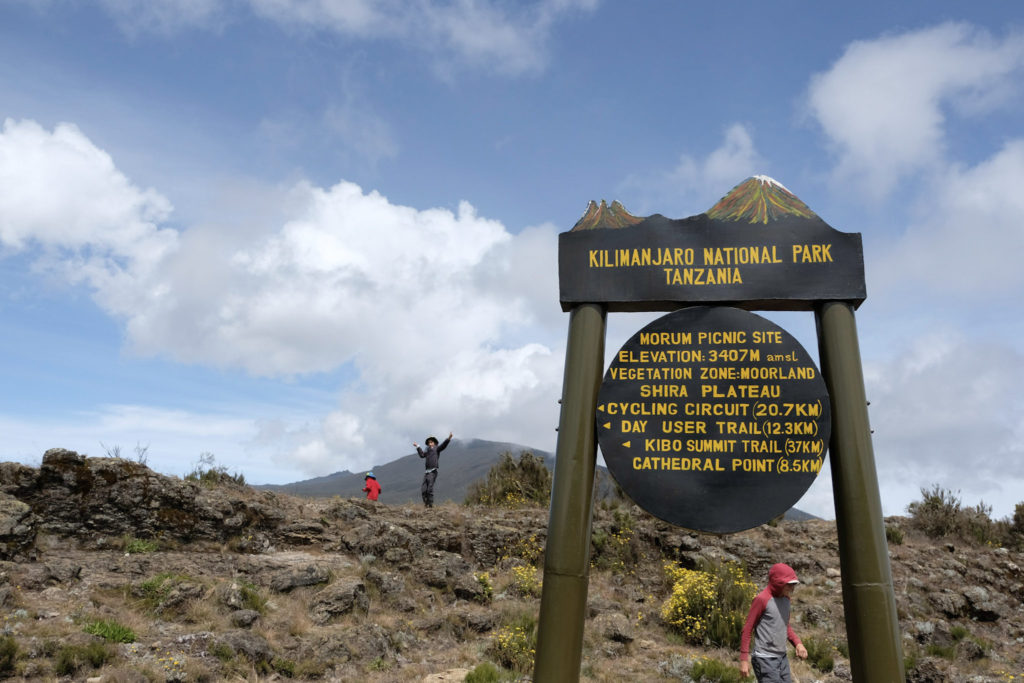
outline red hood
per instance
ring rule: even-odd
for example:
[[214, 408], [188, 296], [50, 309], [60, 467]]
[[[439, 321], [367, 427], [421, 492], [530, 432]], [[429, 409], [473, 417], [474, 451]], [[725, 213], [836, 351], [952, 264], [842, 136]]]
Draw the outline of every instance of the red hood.
[[783, 563], [779, 563], [774, 565], [770, 568], [768, 576], [769, 588], [773, 596], [779, 596], [786, 585], [791, 582], [797, 581], [797, 576], [794, 570], [789, 566]]

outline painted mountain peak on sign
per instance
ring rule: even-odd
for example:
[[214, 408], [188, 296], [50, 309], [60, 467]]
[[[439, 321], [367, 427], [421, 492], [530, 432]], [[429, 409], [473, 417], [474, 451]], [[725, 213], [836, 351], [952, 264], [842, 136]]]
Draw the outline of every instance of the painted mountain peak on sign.
[[591, 200], [585, 213], [577, 222], [571, 231], [576, 231], [603, 228], [622, 228], [640, 223], [644, 218], [634, 216], [628, 212], [622, 204], [616, 200], [612, 202], [610, 206], [602, 199], [599, 205], [595, 201]]
[[749, 178], [735, 187], [706, 213], [710, 218], [724, 221], [758, 223], [766, 224], [786, 217], [815, 218], [816, 214], [810, 208], [779, 182], [765, 175], [758, 175]]

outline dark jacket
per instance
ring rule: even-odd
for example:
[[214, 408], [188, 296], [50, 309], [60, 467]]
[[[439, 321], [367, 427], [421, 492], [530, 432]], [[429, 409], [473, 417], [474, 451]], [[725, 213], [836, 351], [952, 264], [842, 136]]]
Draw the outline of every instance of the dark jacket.
[[440, 452], [444, 450], [449, 444], [451, 437], [447, 437], [440, 445], [434, 446], [428, 446], [425, 450], [417, 446], [417, 452], [420, 458], [425, 458], [425, 467], [427, 470], [436, 469], [438, 466]]

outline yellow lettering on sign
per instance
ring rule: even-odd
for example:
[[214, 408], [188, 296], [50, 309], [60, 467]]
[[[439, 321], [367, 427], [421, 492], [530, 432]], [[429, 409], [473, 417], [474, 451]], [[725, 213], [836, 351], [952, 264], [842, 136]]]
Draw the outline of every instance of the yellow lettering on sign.
[[651, 457], [653, 456], [641, 457], [633, 457], [632, 464], [634, 470], [675, 471], [718, 472], [726, 471], [719, 458]]
[[[688, 391], [686, 385], [666, 384], [649, 385], [645, 384], [640, 386], [640, 394], [641, 398], [671, 398], [688, 397]], [[672, 404], [671, 405], [676, 406], [679, 404]]]
[[782, 262], [776, 251], [776, 246], [731, 247], [704, 248], [703, 252], [705, 265], [738, 265], [778, 263]]
[[640, 403], [610, 402], [604, 405], [603, 411], [611, 415], [631, 416], [635, 417], [652, 416], [673, 416], [677, 414], [678, 410], [678, 403]]
[[746, 343], [746, 331], [741, 330], [737, 331], [704, 331], [698, 332], [698, 344], [713, 344], [718, 345], [741, 344]]
[[779, 398], [781, 394], [781, 385], [767, 385], [743, 384], [729, 385], [723, 390], [720, 386], [704, 384], [701, 388], [701, 396], [716, 398]]
[[665, 275], [665, 285], [705, 285], [742, 284], [743, 280], [740, 268], [732, 267], [708, 268], [693, 267], [695, 268], [662, 268]]
[[623, 433], [636, 432], [641, 432], [645, 431], [648, 420], [622, 420], [621, 425], [621, 430]]
[[667, 434], [707, 434], [706, 427], [706, 423], [702, 421], [676, 420], [662, 420], [662, 431]]
[[732, 471], [754, 472], [773, 472], [773, 461], [769, 460], [749, 458], [733, 458], [731, 462], [731, 467]]
[[768, 454], [777, 454], [781, 455], [782, 453], [779, 443], [773, 440], [754, 440], [742, 439], [745, 453]]
[[726, 440], [725, 439], [690, 439], [686, 441], [687, 447], [687, 451], [693, 453], [732, 453], [737, 440], [732, 439]]
[[779, 330], [756, 330], [752, 332], [752, 339], [753, 343], [770, 343], [781, 344], [783, 343], [782, 332]]
[[828, 263], [833, 262], [831, 251], [831, 244], [796, 244], [792, 246], [792, 261], [795, 263]]

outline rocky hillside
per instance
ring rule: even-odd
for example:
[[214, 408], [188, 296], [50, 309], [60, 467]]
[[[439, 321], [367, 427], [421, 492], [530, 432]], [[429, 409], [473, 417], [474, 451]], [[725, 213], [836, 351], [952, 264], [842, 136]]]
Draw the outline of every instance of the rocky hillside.
[[[28, 680], [155, 681], [276, 680], [389, 681], [462, 681], [470, 670], [488, 660], [510, 666], [529, 659], [529, 644], [522, 635], [536, 620], [547, 511], [539, 508], [512, 509], [373, 504], [355, 498], [303, 499], [238, 485], [228, 477], [203, 483], [162, 476], [135, 462], [48, 450], [39, 468], [0, 462], [0, 677]], [[792, 564], [803, 582], [794, 599], [795, 627], [804, 639], [830, 647], [836, 664], [827, 674], [802, 661], [793, 665], [797, 682], [848, 680], [835, 525], [828, 521], [786, 522], [724, 537], [693, 534], [658, 521], [630, 506], [603, 506], [595, 512], [593, 561], [582, 674], [589, 681], [691, 681], [694, 664], [708, 657], [733, 664], [735, 652], [691, 647], [662, 624], [659, 611], [669, 592], [662, 564], [667, 560], [693, 567], [702, 559], [743, 561], [758, 582], [776, 560]], [[914, 535], [903, 518], [886, 521], [901, 543], [890, 547], [898, 608], [911, 681], [1007, 681], [1024, 676], [1024, 556], [1005, 549], [934, 543]]]

